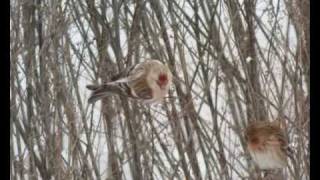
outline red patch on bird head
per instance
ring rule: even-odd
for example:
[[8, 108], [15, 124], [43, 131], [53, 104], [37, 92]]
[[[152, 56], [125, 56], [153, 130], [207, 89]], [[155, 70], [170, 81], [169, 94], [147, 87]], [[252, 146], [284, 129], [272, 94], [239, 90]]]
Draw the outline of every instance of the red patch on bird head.
[[167, 81], [167, 75], [165, 74], [160, 74], [158, 78], [158, 79], [160, 82], [164, 82]]
[[249, 149], [253, 150], [254, 151], [260, 151], [263, 147], [262, 143], [261, 145], [261, 140], [257, 137], [252, 137], [249, 139], [248, 146], [249, 144]]
[[250, 139], [250, 143], [255, 144], [259, 144], [260, 142], [258, 138], [257, 137], [253, 137]]
[[161, 87], [159, 88], [163, 88], [167, 85], [168, 79], [168, 78], [166, 74], [160, 74], [158, 77], [158, 79], [157, 84]]

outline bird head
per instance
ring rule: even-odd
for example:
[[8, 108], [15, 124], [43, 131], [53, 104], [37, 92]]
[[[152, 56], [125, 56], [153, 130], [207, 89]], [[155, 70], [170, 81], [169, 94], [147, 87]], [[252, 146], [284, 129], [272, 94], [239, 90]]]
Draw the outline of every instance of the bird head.
[[172, 81], [172, 75], [167, 65], [164, 64], [157, 60], [150, 60], [152, 61], [148, 61], [148, 67], [150, 68], [147, 68], [148, 70], [147, 80], [152, 89], [159, 89], [163, 91], [167, 91]]
[[278, 125], [273, 122], [269, 122], [266, 121], [262, 122], [256, 122], [249, 125], [246, 130], [245, 135], [246, 140], [252, 147], [259, 146], [265, 142], [269, 141], [269, 144], [276, 144], [281, 143], [276, 139], [280, 136], [284, 136], [283, 131]]

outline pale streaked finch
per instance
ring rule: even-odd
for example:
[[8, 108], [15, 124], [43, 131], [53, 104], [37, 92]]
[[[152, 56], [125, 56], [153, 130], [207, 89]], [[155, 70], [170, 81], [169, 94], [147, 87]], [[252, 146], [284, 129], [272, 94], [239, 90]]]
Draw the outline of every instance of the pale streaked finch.
[[281, 129], [280, 124], [276, 122], [260, 121], [256, 121], [249, 124], [245, 131], [245, 135], [247, 143], [247, 147], [250, 154], [253, 160], [258, 166], [260, 169], [264, 170], [279, 169], [287, 167], [287, 153], [288, 143], [285, 135], [283, 129]]
[[172, 75], [168, 67], [162, 63], [158, 60], [151, 59], [132, 66], [112, 78], [110, 82], [100, 85], [89, 85], [86, 87], [94, 92], [91, 95], [88, 100], [89, 103], [92, 103], [105, 97], [111, 94], [117, 94], [140, 100], [143, 102], [148, 103], [160, 102], [167, 94], [169, 89], [172, 82]]

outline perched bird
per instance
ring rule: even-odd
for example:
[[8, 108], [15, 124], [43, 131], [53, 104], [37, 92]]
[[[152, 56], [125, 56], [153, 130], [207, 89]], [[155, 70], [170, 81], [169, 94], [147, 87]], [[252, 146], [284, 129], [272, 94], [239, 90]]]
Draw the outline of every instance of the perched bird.
[[287, 153], [288, 143], [285, 137], [284, 131], [281, 129], [280, 124], [276, 122], [261, 121], [257, 121], [250, 124], [245, 130], [245, 136], [247, 143], [247, 147], [250, 154], [253, 160], [258, 166], [261, 170], [269, 170], [285, 168], [287, 165], [287, 158], [288, 154]]
[[99, 85], [88, 85], [87, 88], [93, 91], [93, 92], [87, 102], [92, 103], [105, 97], [111, 94], [117, 94], [135, 99], [140, 100], [145, 103], [151, 103], [160, 102], [168, 92], [170, 86], [172, 82], [172, 75], [168, 67], [162, 63], [158, 60], [151, 59], [132, 66], [122, 72], [111, 78], [111, 82], [105, 84]]

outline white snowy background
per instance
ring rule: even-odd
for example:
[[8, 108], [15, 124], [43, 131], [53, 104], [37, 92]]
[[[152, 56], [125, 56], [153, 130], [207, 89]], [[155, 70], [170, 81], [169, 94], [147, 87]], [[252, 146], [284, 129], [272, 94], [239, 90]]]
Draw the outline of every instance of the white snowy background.
[[[10, 88], [11, 107], [10, 130], [10, 167], [11, 179], [210, 179], [252, 179], [261, 173], [254, 165], [246, 150], [242, 131], [250, 120], [263, 117], [269, 121], [280, 119], [285, 128], [293, 153], [294, 161], [289, 160], [289, 166], [283, 172], [285, 179], [309, 179], [309, 36], [308, 1], [290, 0], [227, 1], [153, 0], [118, 0], [57, 0], [53, 1], [19, 0], [10, 0], [10, 30], [11, 34], [10, 51], [11, 65]], [[144, 61], [150, 58], [157, 58], [168, 64], [175, 73], [175, 82], [163, 104], [147, 105], [113, 96], [93, 105], [86, 103], [90, 94], [85, 85], [100, 83], [109, 79], [111, 75], [133, 63]], [[167, 35], [170, 44], [164, 43]], [[128, 53], [131, 60], [127, 61]]]

